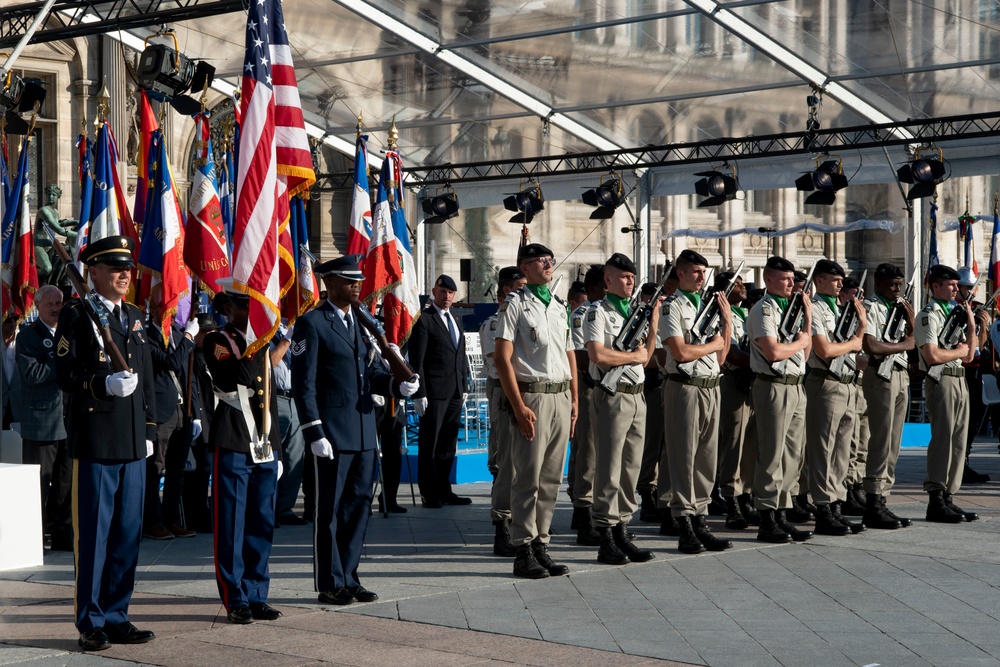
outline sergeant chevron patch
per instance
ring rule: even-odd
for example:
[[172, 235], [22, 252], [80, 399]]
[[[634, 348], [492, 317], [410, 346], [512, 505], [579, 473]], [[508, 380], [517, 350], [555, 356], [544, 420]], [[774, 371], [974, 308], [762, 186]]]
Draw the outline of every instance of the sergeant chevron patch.
[[306, 351], [306, 342], [304, 339], [299, 341], [292, 341], [290, 345], [291, 351], [294, 356], [298, 356]]

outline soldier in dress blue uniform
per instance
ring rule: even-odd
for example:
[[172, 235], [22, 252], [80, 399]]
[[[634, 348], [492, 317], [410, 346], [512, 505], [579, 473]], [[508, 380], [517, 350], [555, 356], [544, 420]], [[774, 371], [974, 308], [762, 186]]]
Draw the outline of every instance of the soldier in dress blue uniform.
[[141, 534], [146, 458], [152, 453], [155, 430], [153, 371], [140, 310], [124, 301], [131, 279], [133, 240], [114, 235], [89, 244], [81, 254], [102, 309], [107, 311], [111, 337], [130, 369], [115, 373], [85, 305], [78, 299], [70, 301], [60, 314], [56, 334], [56, 370], [59, 387], [69, 394], [68, 449], [74, 461], [72, 503], [76, 581], [75, 612], [80, 646], [86, 650], [103, 650], [114, 644], [146, 643], [155, 637], [152, 631], [140, 631], [128, 621], [128, 607], [133, 589]]
[[209, 441], [214, 450], [212, 481], [215, 565], [218, 588], [230, 623], [247, 625], [255, 620], [276, 620], [282, 613], [268, 605], [269, 579], [268, 560], [273, 540], [277, 482], [280, 472], [280, 446], [276, 393], [272, 390], [266, 408], [269, 412], [268, 447], [258, 448], [263, 439], [265, 405], [264, 390], [267, 348], [244, 357], [247, 344], [245, 334], [249, 313], [249, 296], [234, 290], [231, 278], [217, 281], [231, 298], [230, 320], [224, 327], [207, 335], [201, 345], [212, 378], [218, 404], [210, 426]]
[[304, 437], [314, 457], [315, 483], [314, 581], [320, 603], [339, 605], [378, 600], [378, 595], [361, 585], [357, 573], [371, 506], [375, 470], [376, 422], [372, 393], [399, 398], [413, 395], [419, 387], [419, 381], [398, 383], [392, 380], [370, 338], [356, 319], [351, 307], [358, 305], [363, 275], [358, 265], [361, 255], [349, 255], [317, 265], [313, 272], [324, 280], [329, 299], [296, 321], [292, 342], [292, 390]]

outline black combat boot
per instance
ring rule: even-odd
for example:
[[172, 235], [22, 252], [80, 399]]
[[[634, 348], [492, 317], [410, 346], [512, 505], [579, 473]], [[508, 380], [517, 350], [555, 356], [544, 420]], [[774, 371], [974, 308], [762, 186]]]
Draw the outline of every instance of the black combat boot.
[[726, 516], [726, 506], [724, 500], [721, 495], [720, 487], [716, 483], [710, 495], [710, 501], [707, 509], [708, 515], [719, 516]]
[[679, 530], [679, 535], [678, 548], [682, 553], [693, 554], [704, 552], [706, 549], [699, 539], [694, 530], [692, 522], [692, 516], [685, 516], [677, 517], [677, 523]]
[[639, 517], [641, 521], [649, 523], [659, 523], [661, 519], [660, 511], [657, 507], [657, 492], [656, 487], [648, 487], [644, 489], [639, 489], [639, 494], [641, 499]]
[[879, 504], [887, 515], [891, 518], [899, 521], [901, 526], [905, 528], [912, 525], [912, 521], [911, 519], [898, 516], [887, 507], [887, 497], [883, 495], [879, 495]]
[[971, 512], [967, 512], [956, 506], [952, 500], [952, 494], [945, 492], [943, 495], [943, 501], [952, 511], [961, 515], [965, 521], [970, 522], [975, 521], [979, 519], [978, 514]]
[[691, 520], [694, 532], [698, 539], [705, 548], [710, 551], [722, 551], [732, 548], [733, 545], [731, 541], [727, 539], [716, 537], [709, 528], [705, 516], [695, 515]]
[[846, 500], [841, 503], [841, 513], [845, 515], [854, 516], [863, 516], [866, 506], [866, 501], [859, 499], [855, 485], [847, 484]]
[[963, 484], [982, 484], [990, 481], [990, 476], [984, 473], [980, 473], [971, 468], [969, 464], [968, 458], [966, 458], [966, 462], [964, 467], [962, 480]]
[[834, 517], [848, 528], [852, 534], [858, 534], [865, 531], [866, 529], [863, 523], [852, 521], [843, 515], [842, 511], [843, 501], [837, 501], [831, 504], [831, 507]]
[[835, 536], [842, 536], [846, 535], [850, 532], [848, 527], [839, 521], [834, 515], [830, 504], [819, 504], [817, 507], [815, 530], [816, 534]]
[[816, 506], [809, 502], [807, 493], [803, 493], [792, 497], [792, 507], [786, 511], [786, 520], [795, 523], [804, 523], [813, 519], [816, 511]]
[[748, 493], [740, 495], [737, 499], [743, 515], [747, 522], [751, 526], [759, 526], [760, 522], [760, 517], [759, 513], [754, 506], [751, 494]]
[[779, 527], [791, 536], [794, 541], [801, 542], [811, 539], [812, 535], [812, 531], [806, 531], [800, 530], [792, 525], [787, 518], [785, 509], [779, 509], [775, 511], [775, 521]]
[[536, 560], [538, 564], [547, 570], [548, 574], [552, 576], [561, 576], [569, 573], [569, 569], [566, 565], [556, 564], [548, 554], [548, 544], [537, 540], [532, 542], [531, 546]]
[[515, 557], [517, 549], [511, 542], [510, 525], [509, 520], [503, 519], [492, 522], [495, 527], [495, 535], [493, 549], [493, 555], [501, 557]]
[[659, 534], [671, 537], [680, 537], [680, 529], [678, 523], [677, 518], [672, 516], [669, 509], [665, 509], [661, 510], [663, 517], [661, 521], [661, 525], [659, 530]]
[[514, 562], [513, 571], [514, 575], [519, 577], [533, 579], [545, 578], [550, 576], [549, 571], [538, 562], [531, 544], [523, 544], [518, 546]]
[[747, 528], [749, 524], [742, 512], [739, 503], [735, 497], [725, 497], [726, 509], [726, 517], [725, 524], [728, 529], [742, 530]]
[[948, 523], [950, 524], [959, 523], [964, 520], [964, 516], [959, 512], [957, 512], [944, 502], [944, 490], [934, 490], [928, 492], [929, 498], [926, 514], [926, 521], [931, 522]]
[[580, 512], [580, 517], [578, 525], [577, 539], [577, 543], [586, 546], [599, 546], [601, 543], [600, 535], [593, 528], [592, 521], [591, 508], [587, 507], [573, 509], [575, 515], [578, 509]]
[[901, 521], [893, 517], [888, 511], [885, 506], [883, 497], [874, 493], [868, 493], [866, 496], [866, 506], [862, 521], [865, 526], [875, 529], [896, 529], [902, 527]]
[[599, 562], [611, 565], [622, 565], [630, 562], [628, 556], [619, 548], [613, 535], [611, 527], [602, 527], [598, 532], [600, 539], [600, 546], [597, 557]]
[[775, 516], [775, 510], [767, 509], [759, 510], [760, 521], [757, 538], [758, 541], [773, 543], [788, 543], [792, 541], [792, 537], [777, 524]]
[[613, 540], [615, 544], [627, 557], [629, 561], [636, 562], [646, 562], [655, 558], [654, 552], [648, 550], [639, 548], [631, 541], [625, 524], [619, 523], [611, 528]]

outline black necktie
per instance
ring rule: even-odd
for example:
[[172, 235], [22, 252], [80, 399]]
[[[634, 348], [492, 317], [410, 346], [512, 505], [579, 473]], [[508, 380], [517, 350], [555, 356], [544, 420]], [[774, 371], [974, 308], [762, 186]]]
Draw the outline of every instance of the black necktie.
[[122, 324], [121, 309], [119, 305], [115, 305], [113, 309], [112, 314], [116, 321]]
[[448, 312], [444, 312], [443, 315], [447, 319], [449, 332], [454, 346], [457, 348], [458, 346], [458, 336], [457, 329], [455, 325], [453, 317]]
[[350, 315], [345, 315], [345, 322], [350, 337], [353, 341], [355, 334], [353, 319]]

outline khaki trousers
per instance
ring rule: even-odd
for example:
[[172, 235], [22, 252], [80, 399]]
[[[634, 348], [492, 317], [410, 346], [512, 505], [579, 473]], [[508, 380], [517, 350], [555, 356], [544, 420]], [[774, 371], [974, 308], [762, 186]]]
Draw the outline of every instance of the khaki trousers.
[[[574, 466], [570, 472], [573, 489], [573, 503], [575, 507], [589, 507], [593, 505], [595, 467], [596, 463], [595, 456], [595, 435], [592, 428], [591, 404], [595, 389], [589, 387], [581, 380], [578, 384], [578, 417], [571, 445], [575, 454]], [[603, 394], [603, 389], [597, 391]]]
[[491, 421], [490, 436], [490, 458], [495, 462], [496, 468], [491, 493], [491, 521], [509, 520], [511, 516], [510, 505], [510, 495], [512, 468], [510, 453], [510, 417], [509, 408], [502, 387], [497, 383], [490, 396], [490, 417]]
[[715, 478], [718, 460], [719, 388], [702, 388], [668, 380], [664, 389], [664, 406], [671, 413], [670, 424], [665, 424], [666, 450], [670, 475], [672, 496], [669, 504], [672, 516], [706, 515]]
[[969, 399], [965, 378], [942, 375], [941, 382], [936, 382], [928, 378], [923, 382], [931, 429], [931, 438], [927, 451], [927, 476], [923, 485], [925, 491], [943, 490], [952, 495], [960, 490], [964, 468], [969, 409]]
[[851, 446], [850, 459], [846, 481], [848, 485], [858, 484], [863, 482], [867, 465], [870, 437], [869, 417], [868, 404], [859, 384], [851, 385], [852, 402], [852, 410], [856, 416], [853, 436]]
[[594, 527], [609, 527], [619, 524], [628, 524], [638, 505], [636, 498], [636, 487], [645, 440], [646, 402], [643, 394], [625, 394], [618, 392], [612, 397], [602, 390], [596, 390], [593, 396], [591, 406], [594, 429], [596, 459], [592, 514]]
[[509, 434], [512, 473], [510, 496], [512, 544], [517, 545], [527, 544], [538, 538], [543, 543], [549, 543], [549, 531], [561, 482], [570, 430], [571, 398], [568, 390], [559, 394], [526, 393], [523, 397], [524, 402], [536, 415], [534, 439], [529, 441], [520, 432], [513, 414], [509, 413]]
[[856, 393], [853, 384], [846, 384], [811, 373], [805, 380], [806, 408], [806, 457], [808, 461], [810, 482], [809, 487], [813, 502], [820, 505], [846, 500], [845, 480], [847, 476], [855, 427], [855, 416], [852, 410], [852, 395]]
[[644, 490], [656, 488], [659, 462], [662, 456], [664, 447], [664, 408], [662, 398], [662, 382], [658, 385], [647, 382], [644, 386], [643, 394], [646, 403], [645, 438], [637, 485], [637, 489]]
[[894, 483], [894, 470], [899, 456], [902, 428], [906, 418], [908, 402], [909, 375], [907, 371], [894, 369], [888, 382], [881, 379], [873, 372], [865, 372], [862, 382], [862, 390], [869, 409], [870, 440], [867, 456], [864, 486], [866, 493], [888, 496]]
[[[752, 413], [749, 396], [738, 389], [736, 383], [730, 375], [723, 373], [720, 383], [719, 438], [718, 461], [718, 480], [721, 496], [726, 497], [735, 497], [745, 493], [744, 484], [748, 491], [752, 483], [753, 462], [751, 458], [749, 466], [744, 465], [744, 459], [748, 458], [746, 448], [748, 422]], [[756, 450], [752, 454], [755, 459]]]
[[782, 385], [755, 379], [752, 389], [753, 404], [757, 423], [758, 453], [754, 479], [755, 507], [760, 510], [787, 509], [791, 507], [792, 496], [797, 486], [803, 462], [803, 452], [806, 398], [804, 388], [800, 385]]

